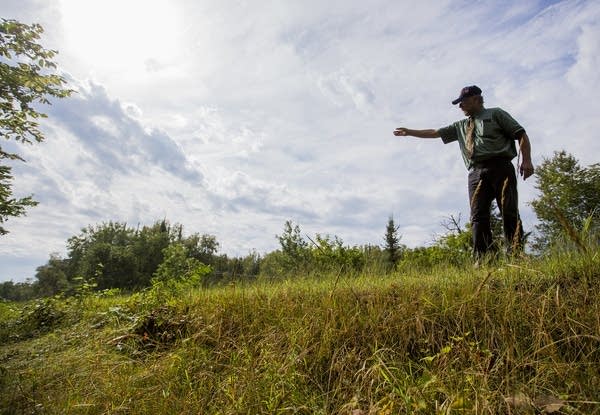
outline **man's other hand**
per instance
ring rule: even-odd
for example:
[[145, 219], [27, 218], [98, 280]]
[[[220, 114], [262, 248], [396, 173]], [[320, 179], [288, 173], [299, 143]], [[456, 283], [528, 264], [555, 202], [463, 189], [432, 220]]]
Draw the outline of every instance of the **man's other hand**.
[[523, 161], [520, 166], [519, 172], [520, 174], [523, 178], [525, 180], [529, 177], [533, 175], [534, 171], [534, 168], [531, 162], [532, 161]]

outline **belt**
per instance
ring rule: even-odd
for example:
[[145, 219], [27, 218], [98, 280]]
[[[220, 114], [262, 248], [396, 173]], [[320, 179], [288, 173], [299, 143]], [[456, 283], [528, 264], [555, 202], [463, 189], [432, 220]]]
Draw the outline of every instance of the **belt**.
[[473, 161], [472, 164], [472, 168], [484, 168], [488, 167], [497, 166], [506, 163], [511, 163], [512, 158], [504, 157], [493, 157], [488, 159], [477, 161]]

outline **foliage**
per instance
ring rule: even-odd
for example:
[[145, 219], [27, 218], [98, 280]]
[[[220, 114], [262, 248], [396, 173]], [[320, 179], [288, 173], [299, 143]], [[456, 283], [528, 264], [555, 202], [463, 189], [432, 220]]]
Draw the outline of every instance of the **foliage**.
[[390, 265], [390, 269], [395, 269], [402, 256], [402, 252], [407, 248], [400, 244], [401, 235], [398, 234], [399, 225], [395, 224], [392, 216], [390, 216], [387, 223], [386, 227], [384, 251], [386, 252], [387, 260]]
[[43, 297], [49, 297], [68, 290], [74, 281], [69, 281], [68, 275], [69, 269], [69, 263], [57, 254], [51, 254], [48, 263], [37, 268], [35, 277], [37, 278], [36, 291], [37, 295]]
[[[126, 224], [112, 221], [85, 228], [67, 241], [67, 257], [63, 259], [54, 253], [46, 265], [38, 267], [35, 281], [30, 290], [40, 296], [49, 296], [59, 293], [70, 295], [76, 295], [83, 281], [94, 281], [96, 292], [116, 288], [130, 291], [150, 287], [157, 280], [184, 278], [189, 281], [188, 268], [201, 268], [199, 264], [209, 265], [208, 272], [202, 272], [202, 284], [211, 284], [239, 279], [253, 279], [258, 275], [262, 258], [256, 252], [252, 252], [245, 257], [237, 258], [230, 258], [226, 255], [217, 255], [219, 244], [213, 235], [195, 233], [187, 237], [183, 235], [183, 226], [163, 220], [148, 226], [133, 228]], [[14, 287], [6, 286], [7, 292]], [[6, 298], [18, 299], [14, 296]]]
[[[11, 167], [0, 165], [0, 235], [8, 234], [8, 230], [1, 225], [8, 220], [9, 217], [17, 217], [25, 215], [26, 208], [36, 206], [37, 202], [33, 200], [31, 196], [18, 199], [12, 197], [12, 186], [11, 182], [13, 178], [11, 174]], [[3, 151], [0, 146], [0, 153]], [[0, 155], [0, 160], [3, 157]]]
[[[465, 264], [471, 258], [472, 250], [472, 229], [470, 223], [467, 223], [463, 229], [458, 229], [454, 232], [449, 232], [438, 238], [435, 244], [444, 254], [438, 262], [447, 261], [455, 265]], [[494, 235], [496, 238], [502, 240], [502, 232], [498, 238], [498, 231], [493, 229]]]
[[290, 275], [290, 270], [285, 266], [288, 262], [286, 258], [281, 250], [275, 250], [264, 255], [261, 261], [260, 266], [259, 278], [264, 279], [281, 279], [286, 277]]
[[281, 254], [282, 268], [287, 271], [294, 270], [299, 273], [308, 266], [309, 256], [308, 242], [302, 237], [300, 228], [298, 224], [294, 225], [293, 222], [288, 220], [284, 225], [284, 230], [282, 235], [277, 235], [281, 248]]
[[178, 237], [178, 241], [186, 247], [190, 256], [203, 263], [208, 264], [212, 262], [218, 251], [219, 247], [219, 243], [214, 235], [204, 234], [202, 235], [195, 233], [184, 239], [185, 238]]
[[[55, 299], [56, 303], [33, 320], [41, 322], [56, 311], [63, 314], [34, 338], [22, 337], [0, 344], [0, 408], [10, 408], [11, 413], [191, 413], [406, 414], [597, 413], [600, 365], [599, 286], [600, 257], [597, 245], [593, 250], [560, 252], [544, 258], [522, 259], [508, 267], [478, 271], [443, 264], [431, 273], [418, 270], [358, 277], [351, 274], [278, 282], [227, 285], [187, 291], [182, 295], [167, 297], [168, 301], [148, 303], [145, 292], [128, 297], [89, 297], [75, 309], [66, 299]], [[32, 304], [0, 306], [0, 330], [9, 335], [20, 328], [13, 323], [34, 310]]]
[[88, 278], [95, 278], [98, 284], [98, 289], [119, 288], [131, 290], [150, 286], [151, 279], [163, 263], [165, 250], [174, 244], [185, 250], [186, 256], [197, 261], [201, 258], [209, 260], [218, 245], [211, 235], [193, 235], [187, 238], [182, 235], [182, 225], [171, 225], [164, 219], [152, 225], [136, 229], [130, 227], [123, 223], [110, 222], [83, 229], [81, 233], [68, 240], [68, 254], [71, 276], [79, 275]]
[[209, 263], [213, 269], [213, 273], [205, 279], [210, 284], [220, 283], [225, 284], [237, 281], [250, 281], [257, 278], [263, 265], [263, 257], [255, 251], [252, 251], [243, 257], [229, 257], [225, 254], [217, 256], [213, 255]]
[[[425, 246], [408, 249], [404, 251], [402, 260], [399, 264], [400, 270], [414, 267], [422, 269], [433, 268], [442, 264], [450, 264], [454, 266], [461, 266], [470, 265], [472, 258], [472, 231], [470, 222], [462, 226], [460, 216], [449, 215], [441, 224], [446, 231], [445, 233], [437, 237], [430, 246]], [[495, 204], [492, 202], [490, 216], [490, 224], [492, 229], [493, 241], [490, 253], [490, 259], [498, 259], [505, 245], [503, 227], [501, 215]]]
[[[36, 109], [38, 104], [49, 104], [49, 97], [64, 98], [73, 92], [65, 87], [65, 79], [54, 73], [56, 66], [53, 60], [57, 52], [46, 49], [38, 43], [43, 30], [38, 24], [28, 25], [13, 20], [1, 19], [0, 24], [0, 133], [5, 139], [25, 143], [41, 142], [45, 138], [39, 128], [39, 119], [47, 116]], [[12, 198], [11, 168], [0, 164], [0, 224], [6, 222], [7, 218], [24, 215], [26, 208], [37, 204], [30, 196], [20, 199]], [[7, 159], [25, 161], [19, 154], [4, 151], [0, 145], [0, 162]], [[4, 234], [8, 231], [0, 225], [0, 234]]]
[[71, 268], [71, 277], [80, 276], [87, 279], [96, 278], [99, 289], [115, 287], [129, 289], [134, 288], [140, 279], [139, 270], [132, 243], [135, 235], [135, 230], [128, 227], [123, 223], [108, 222], [94, 227], [89, 227], [82, 230], [81, 234], [71, 237], [67, 242]]
[[205, 282], [204, 279], [212, 272], [211, 267], [202, 263], [198, 260], [189, 256], [187, 248], [182, 243], [174, 243], [165, 248], [163, 255], [164, 259], [159, 266], [152, 279], [152, 288], [149, 295], [153, 298], [148, 301], [162, 305], [175, 296], [185, 291], [198, 287]]
[[201, 283], [200, 278], [210, 273], [210, 267], [202, 263], [198, 260], [189, 256], [187, 248], [182, 243], [175, 243], [166, 247], [163, 253], [164, 259], [154, 274], [152, 281], [154, 284], [158, 281], [174, 281], [193, 280], [194, 283]]
[[28, 303], [20, 308], [16, 318], [4, 322], [0, 322], [0, 343], [10, 341], [16, 341], [24, 339], [32, 338], [49, 331], [61, 325], [66, 318], [68, 305], [63, 302], [57, 297], [47, 297], [49, 298], [38, 299]]
[[303, 276], [318, 274], [360, 272], [369, 262], [369, 254], [377, 251], [376, 255], [378, 258], [379, 250], [375, 250], [371, 247], [347, 246], [340, 237], [336, 236], [316, 234], [314, 238], [302, 236], [300, 226], [290, 221], [285, 221], [283, 234], [276, 236], [280, 243], [281, 249], [272, 252], [265, 255], [260, 264], [260, 275], [267, 278], [279, 278]]
[[472, 232], [469, 222], [463, 227], [460, 220], [460, 215], [457, 217], [450, 215], [446, 220], [442, 222], [442, 226], [446, 229], [446, 233], [436, 238], [434, 242], [429, 246], [412, 248], [404, 251], [403, 257], [399, 264], [399, 269], [404, 270], [413, 268], [424, 269], [430, 269], [442, 264], [450, 264], [453, 266], [463, 266], [469, 263], [471, 259], [472, 247]]
[[536, 187], [540, 194], [531, 204], [540, 222], [536, 227], [537, 233], [535, 240], [535, 246], [539, 251], [543, 251], [553, 244], [564, 240], [565, 233], [569, 233], [569, 228], [580, 230], [587, 226], [589, 230], [597, 228], [600, 217], [600, 164], [594, 164], [587, 167], [582, 167], [574, 156], [564, 151], [554, 152], [553, 158], [545, 159], [537, 169], [537, 178]]
[[90, 278], [90, 279], [80, 276], [73, 278], [74, 286], [72, 287], [73, 289], [74, 296], [81, 300], [93, 294], [97, 287], [98, 286], [95, 278]]
[[36, 297], [35, 285], [31, 284], [27, 282], [19, 282], [15, 283], [12, 281], [6, 281], [1, 283], [0, 284], [0, 303], [3, 301], [23, 301], [32, 299]]
[[317, 233], [313, 246], [310, 251], [311, 257], [315, 267], [322, 271], [331, 271], [345, 273], [355, 272], [362, 269], [364, 262], [364, 255], [358, 247], [353, 247], [345, 246], [341, 238], [336, 236], [332, 237], [328, 235], [323, 236]]

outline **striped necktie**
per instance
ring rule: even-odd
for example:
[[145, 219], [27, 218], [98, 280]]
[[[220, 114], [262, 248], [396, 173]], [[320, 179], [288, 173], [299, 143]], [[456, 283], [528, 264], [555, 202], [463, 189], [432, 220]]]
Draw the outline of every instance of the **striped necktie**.
[[465, 145], [467, 153], [469, 159], [472, 159], [473, 155], [474, 147], [474, 142], [473, 137], [475, 126], [474, 118], [472, 116], [468, 118]]

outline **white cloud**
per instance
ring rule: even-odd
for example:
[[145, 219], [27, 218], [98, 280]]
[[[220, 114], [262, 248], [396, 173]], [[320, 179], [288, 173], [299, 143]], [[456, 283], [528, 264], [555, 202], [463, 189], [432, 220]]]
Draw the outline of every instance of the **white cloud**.
[[600, 84], [600, 75], [597, 69], [600, 64], [600, 55], [597, 53], [600, 48], [600, 24], [586, 24], [581, 29], [581, 33], [577, 39], [577, 51], [576, 62], [569, 70], [567, 74], [567, 80], [575, 87], [583, 92], [593, 93], [588, 87], [591, 85], [596, 85]]
[[[600, 7], [594, 1], [513, 1], [497, 3], [477, 3], [454, 0], [440, 2], [336, 1], [197, 2], [189, 1], [114, 2], [112, 9], [100, 2], [8, 0], [0, 6], [2, 15], [44, 25], [48, 46], [59, 50], [59, 63], [80, 89], [79, 93], [48, 108], [47, 142], [24, 149], [29, 163], [15, 166], [15, 189], [20, 194], [34, 193], [41, 204], [24, 218], [11, 219], [7, 224], [12, 233], [0, 240], [0, 262], [15, 265], [0, 278], [22, 278], [25, 261], [34, 269], [50, 252], [64, 250], [64, 242], [82, 227], [106, 220], [149, 223], [164, 217], [184, 224], [189, 231], [214, 233], [227, 254], [244, 254], [253, 248], [264, 251], [276, 248], [276, 235], [287, 218], [298, 222], [306, 233], [336, 234], [349, 243], [381, 243], [388, 216], [393, 214], [406, 243], [412, 246], [429, 242], [445, 216], [460, 213], [467, 218], [466, 174], [456, 146], [391, 136], [394, 127], [438, 128], [462, 116], [450, 103], [463, 85], [475, 83], [482, 87], [488, 105], [504, 107], [524, 125], [532, 139], [535, 163], [559, 148], [572, 152], [585, 163], [597, 162], [600, 147], [592, 132], [598, 130], [597, 105]], [[536, 196], [532, 180], [519, 184], [525, 226], [533, 226], [536, 220], [527, 202]]]

